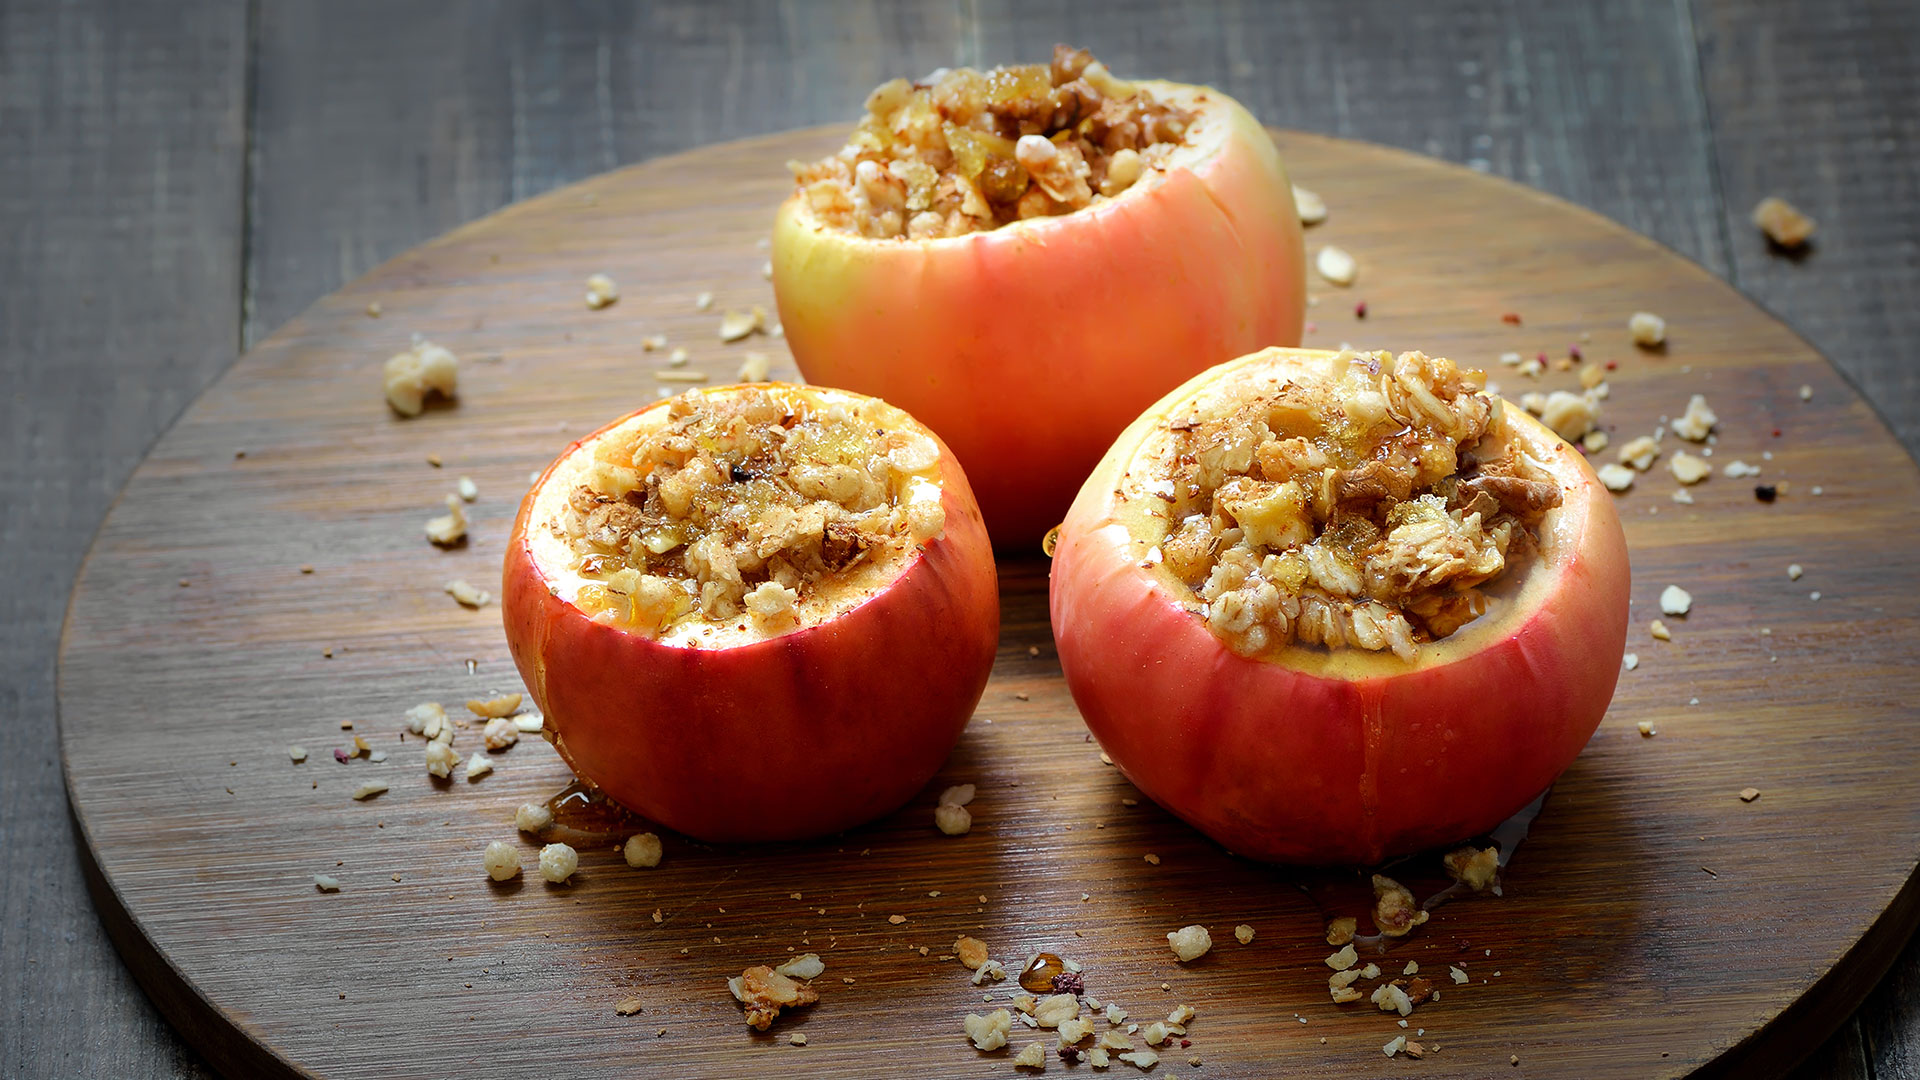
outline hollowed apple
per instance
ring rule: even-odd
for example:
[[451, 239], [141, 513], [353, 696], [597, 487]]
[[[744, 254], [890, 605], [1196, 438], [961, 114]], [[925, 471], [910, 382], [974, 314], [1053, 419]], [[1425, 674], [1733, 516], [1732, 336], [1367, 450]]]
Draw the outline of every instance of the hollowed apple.
[[1270, 349], [1206, 371], [1160, 400], [1122, 434], [1082, 488], [1058, 536], [1051, 576], [1051, 620], [1065, 676], [1082, 715], [1111, 760], [1147, 795], [1236, 853], [1272, 861], [1364, 863], [1482, 834], [1532, 800], [1573, 761], [1599, 724], [1613, 693], [1625, 641], [1629, 574], [1624, 538], [1610, 498], [1580, 454], [1532, 418], [1478, 391], [1485, 378], [1424, 357]]
[[509, 646], [554, 745], [575, 772], [627, 807], [691, 836], [712, 841], [763, 841], [820, 835], [870, 820], [902, 804], [937, 771], [982, 695], [999, 632], [997, 582], [989, 541], [963, 471], [939, 439], [906, 413], [876, 399], [832, 390], [771, 384], [694, 391], [632, 413], [569, 447], [543, 474], [522, 503], [506, 556], [502, 605]]
[[1306, 297], [1301, 229], [1281, 157], [1264, 129], [1237, 102], [1210, 88], [1149, 81], [1121, 84], [1088, 56], [1062, 48], [1051, 66], [950, 73], [931, 87], [896, 82], [874, 91], [867, 116], [846, 150], [819, 163], [797, 167], [802, 187], [779, 211], [773, 243], [773, 279], [784, 333], [807, 379], [875, 394], [906, 408], [942, 435], [966, 466], [997, 545], [1029, 547], [1060, 519], [1080, 482], [1121, 429], [1150, 402], [1206, 367], [1267, 345], [1298, 345]]

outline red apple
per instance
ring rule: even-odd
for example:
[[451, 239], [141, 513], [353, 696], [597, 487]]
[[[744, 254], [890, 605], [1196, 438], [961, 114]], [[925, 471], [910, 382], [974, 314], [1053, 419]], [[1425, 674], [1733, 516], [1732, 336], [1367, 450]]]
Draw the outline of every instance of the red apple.
[[1242, 106], [1214, 89], [1161, 82], [1133, 84], [1194, 113], [1184, 147], [1120, 195], [1067, 214], [1012, 222], [988, 231], [936, 239], [868, 238], [820, 223], [799, 193], [779, 211], [772, 249], [773, 282], [786, 340], [807, 380], [874, 394], [907, 409], [941, 434], [968, 469], [996, 545], [1030, 551], [1063, 514], [1079, 485], [1113, 439], [1138, 412], [1191, 374], [1263, 346], [1300, 343], [1306, 289], [1301, 229], [1286, 172], [1270, 136]]
[[[571, 550], [550, 528], [604, 440], [658, 427], [667, 420], [669, 402], [657, 402], [573, 444], [545, 471], [521, 504], [505, 560], [502, 606], [509, 646], [526, 686], [545, 714], [549, 738], [576, 773], [618, 802], [664, 825], [708, 841], [768, 841], [820, 835], [857, 825], [901, 806], [939, 769], [977, 703], [991, 668], [998, 632], [997, 578], [987, 535], [965, 475], [949, 450], [911, 416], [882, 402], [833, 390], [773, 385], [772, 391], [815, 402], [853, 402], [881, 429], [917, 432], [939, 444], [939, 463], [927, 473], [944, 513], [944, 532], [885, 559], [857, 564], [787, 631], [768, 635], [746, 620], [715, 629], [653, 632], [585, 611], [578, 603], [585, 580], [572, 569]], [[743, 386], [700, 390], [702, 398], [750, 392]]]
[[1580, 453], [1516, 407], [1504, 409], [1511, 440], [1543, 464], [1561, 491], [1561, 504], [1540, 522], [1539, 551], [1511, 596], [1449, 636], [1419, 645], [1411, 661], [1387, 652], [1291, 645], [1252, 656], [1236, 654], [1185, 606], [1194, 593], [1148, 554], [1168, 533], [1167, 521], [1151, 512], [1161, 502], [1126, 474], [1142, 444], [1176, 409], [1215, 382], [1330, 357], [1329, 353], [1275, 349], [1213, 368], [1160, 400], [1123, 433], [1082, 488], [1057, 538], [1051, 577], [1051, 617], [1061, 662], [1077, 706], [1107, 755], [1145, 794], [1236, 853], [1276, 862], [1363, 863], [1480, 835], [1530, 802], [1574, 760], [1602, 720], [1615, 686], [1626, 635], [1629, 568], [1623, 534], [1610, 497]]

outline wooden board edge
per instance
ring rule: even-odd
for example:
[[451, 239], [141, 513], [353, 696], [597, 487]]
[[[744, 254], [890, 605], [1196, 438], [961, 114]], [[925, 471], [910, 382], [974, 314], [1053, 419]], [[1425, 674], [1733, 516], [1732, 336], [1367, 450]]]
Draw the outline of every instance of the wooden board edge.
[[222, 1014], [154, 945], [125, 906], [99, 866], [91, 844], [69, 798], [68, 813], [87, 890], [110, 941], [144, 993], [179, 1036], [223, 1077], [269, 1080], [316, 1080], [313, 1074], [299, 1070], [267, 1049], [265, 1041], [245, 1032], [239, 1024]]

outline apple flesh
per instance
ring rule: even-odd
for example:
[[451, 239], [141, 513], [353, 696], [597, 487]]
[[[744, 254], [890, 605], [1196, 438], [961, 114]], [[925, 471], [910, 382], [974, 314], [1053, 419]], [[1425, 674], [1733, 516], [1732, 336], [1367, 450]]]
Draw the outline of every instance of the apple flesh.
[[1015, 222], [990, 231], [932, 240], [869, 239], [818, 223], [799, 194], [781, 206], [772, 243], [773, 282], [785, 338], [808, 381], [870, 393], [901, 406], [940, 433], [966, 466], [996, 545], [1030, 550], [1062, 517], [1081, 481], [1125, 424], [1159, 396], [1206, 367], [1264, 346], [1299, 344], [1305, 309], [1304, 253], [1290, 184], [1273, 140], [1243, 107], [1213, 89], [1160, 82], [1135, 84], [1194, 113], [1185, 144], [1168, 163], [1116, 197], [1069, 214]]
[[[943, 444], [938, 469], [945, 532], [906, 554], [884, 580], [865, 579], [836, 602], [828, 616], [769, 638], [737, 631], [713, 646], [647, 633], [594, 618], [573, 603], [578, 583], [539, 540], [572, 481], [573, 467], [608, 431], [664, 418], [667, 402], [659, 402], [569, 446], [524, 499], [511, 535], [503, 577], [502, 607], [508, 644], [526, 686], [545, 714], [547, 735], [573, 770], [618, 803], [697, 839], [719, 842], [773, 841], [825, 835], [871, 820], [902, 805], [939, 770], [982, 694], [996, 649], [999, 615], [996, 572], [986, 532], [963, 471]], [[889, 410], [893, 423], [931, 434], [900, 410]], [[836, 394], [796, 387], [793, 393]]]
[[1623, 534], [1610, 497], [1580, 454], [1518, 408], [1506, 408], [1508, 431], [1561, 485], [1562, 501], [1540, 524], [1540, 549], [1509, 601], [1448, 637], [1421, 645], [1412, 663], [1387, 653], [1294, 646], [1255, 658], [1234, 653], [1181, 603], [1193, 594], [1161, 565], [1142, 566], [1153, 528], [1140, 500], [1117, 493], [1128, 465], [1150, 431], [1203, 387], [1262, 365], [1331, 354], [1270, 349], [1209, 371], [1164, 398], [1126, 430], [1086, 482], [1060, 531], [1051, 572], [1051, 617], [1060, 660], [1077, 707], [1108, 756], [1145, 794], [1237, 854], [1283, 863], [1365, 863], [1481, 835], [1529, 803], [1575, 759], [1606, 713], [1617, 678], [1627, 629], [1629, 570]]

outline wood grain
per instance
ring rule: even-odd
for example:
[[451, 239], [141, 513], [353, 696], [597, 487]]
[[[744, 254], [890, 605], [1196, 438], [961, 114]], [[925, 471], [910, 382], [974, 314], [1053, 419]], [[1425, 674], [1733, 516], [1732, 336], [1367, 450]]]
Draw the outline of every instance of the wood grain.
[[[907, 810], [836, 840], [772, 850], [714, 850], [670, 838], [667, 864], [642, 874], [596, 846], [572, 889], [485, 884], [477, 852], [510, 832], [513, 806], [559, 789], [567, 772], [541, 744], [518, 746], [485, 781], [435, 787], [397, 731], [404, 707], [513, 685], [495, 609], [463, 612], [437, 590], [450, 575], [490, 581], [525, 476], [575, 435], [652, 394], [645, 332], [691, 343], [697, 368], [724, 377], [739, 360], [690, 297], [711, 288], [723, 305], [766, 301], [759, 249], [786, 159], [831, 145], [831, 133], [808, 132], [711, 148], [612, 174], [518, 205], [399, 258], [319, 304], [251, 352], [154, 450], [109, 518], [80, 579], [61, 657], [62, 733], [72, 800], [102, 875], [108, 916], [156, 947], [129, 960], [192, 1037], [228, 1069], [349, 1077], [517, 1074], [561, 1060], [582, 1075], [730, 1075], [774, 1067], [804, 1075], [1004, 1074], [1005, 1060], [975, 1061], [957, 1021], [980, 997], [942, 951], [964, 931], [1013, 961], [1048, 945], [1087, 964], [1090, 991], [1146, 1017], [1190, 1000], [1201, 1076], [1375, 1075], [1390, 1019], [1326, 1003], [1320, 903], [1351, 911], [1351, 875], [1284, 872], [1230, 858], [1151, 806], [1126, 807], [1134, 792], [1087, 743], [1049, 653], [1040, 562], [1004, 565], [1006, 621], [994, 683], [944, 774]], [[1294, 133], [1283, 145], [1300, 182], [1330, 192], [1335, 215], [1309, 241], [1341, 243], [1360, 256], [1369, 317], [1354, 320], [1346, 293], [1323, 289], [1314, 342], [1427, 348], [1470, 361], [1581, 342], [1591, 363], [1617, 362], [1604, 422], [1623, 441], [1705, 392], [1723, 419], [1716, 460], [1758, 460], [1791, 491], [1768, 506], [1745, 483], [1715, 476], [1682, 508], [1659, 471], [1622, 499], [1636, 573], [1635, 652], [1606, 725], [1556, 790], [1512, 867], [1507, 896], [1446, 906], [1391, 962], [1461, 963], [1476, 979], [1415, 1014], [1444, 1051], [1420, 1066], [1442, 1075], [1505, 1074], [1626, 1076], [1777, 1072], [1819, 1041], [1865, 992], [1913, 924], [1912, 853], [1920, 824], [1907, 641], [1919, 615], [1897, 537], [1917, 526], [1915, 468], [1819, 355], [1699, 268], [1604, 220], [1522, 188], [1381, 149]], [[721, 980], [791, 947], [826, 956], [825, 1001], [775, 1030], [808, 1033], [804, 1050], [746, 1031]], [[418, 331], [465, 356], [460, 403], [406, 423], [387, 415], [375, 389], [379, 362]], [[426, 546], [419, 525], [460, 474], [479, 481], [473, 542], [453, 553]], [[973, 834], [947, 841], [930, 829], [932, 793], [957, 780], [981, 785]], [[1666, 583], [1691, 588], [1697, 604], [1670, 644], [1648, 641], [1643, 626]], [[1626, 343], [1624, 313], [1643, 306], [1673, 313], [1673, 347], [1645, 355]], [[1163, 933], [1195, 920], [1213, 928], [1215, 952], [1191, 968], [1173, 964]], [[394, 757], [383, 765], [328, 761], [344, 718]], [[581, 281], [595, 269], [615, 275], [624, 299], [598, 315], [580, 305]], [[346, 796], [366, 776], [394, 787], [368, 804]], [[1395, 870], [1426, 890], [1438, 878], [1429, 860]], [[341, 877], [340, 895], [314, 892], [314, 872]], [[631, 994], [647, 1012], [616, 1019], [611, 1006]], [[425, 1008], [444, 1037], [415, 1038]], [[1231, 942], [1240, 921], [1259, 930], [1251, 946]]]
[[24, 2], [0, 6], [0, 387], [0, 564], [13, 586], [0, 591], [0, 844], [9, 866], [0, 901], [0, 1075], [12, 1077], [103, 1075], [132, 1078], [211, 1075], [140, 994], [89, 906], [59, 772], [54, 710], [56, 646], [68, 588], [89, 538], [128, 475], [160, 432], [237, 355], [246, 35], [245, 8], [236, 4], [146, 5]]

